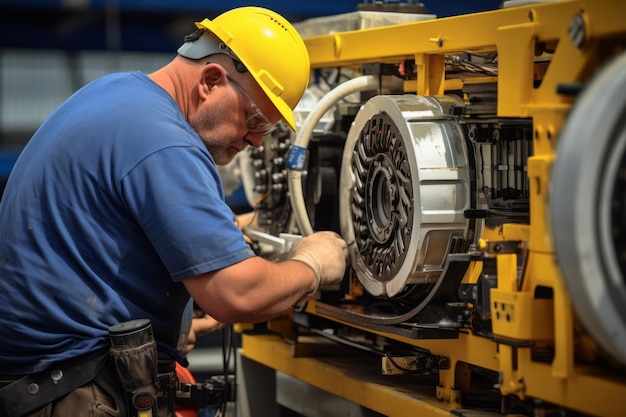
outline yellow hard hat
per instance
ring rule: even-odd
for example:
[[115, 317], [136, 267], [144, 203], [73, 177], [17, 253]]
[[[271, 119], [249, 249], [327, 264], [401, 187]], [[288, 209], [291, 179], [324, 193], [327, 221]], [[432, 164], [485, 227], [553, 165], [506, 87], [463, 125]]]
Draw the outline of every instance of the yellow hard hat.
[[[244, 65], [278, 110], [287, 124], [295, 131], [295, 122], [293, 110], [302, 97], [309, 82], [310, 62], [307, 49], [297, 30], [283, 17], [274, 11], [259, 7], [248, 6], [233, 9], [223, 13], [212, 20], [206, 19], [196, 23], [197, 28], [211, 32], [187, 41], [178, 51], [179, 54], [196, 60], [212, 53], [230, 53]], [[211, 33], [225, 45], [219, 45], [217, 51], [213, 45]]]

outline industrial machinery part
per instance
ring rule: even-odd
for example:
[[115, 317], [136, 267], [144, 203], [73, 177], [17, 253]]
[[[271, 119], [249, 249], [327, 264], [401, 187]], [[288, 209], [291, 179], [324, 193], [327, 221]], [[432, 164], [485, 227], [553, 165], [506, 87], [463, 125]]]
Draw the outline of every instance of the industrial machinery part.
[[[565, 0], [557, 2], [508, 2], [503, 10], [328, 34], [318, 20], [320, 33], [305, 39], [313, 70], [312, 84], [319, 102], [297, 116], [297, 135], [280, 128], [268, 135], [264, 147], [248, 155], [255, 168], [248, 172], [247, 191], [258, 213], [258, 241], [328, 230], [339, 232], [349, 244], [350, 264], [340, 289], [324, 292], [288, 314], [289, 326], [276, 319], [266, 326], [291, 343], [294, 358], [274, 357], [284, 349], [264, 347], [265, 339], [252, 335], [243, 336], [243, 355], [386, 415], [436, 415], [453, 412], [481, 415], [541, 415], [622, 416], [626, 387], [626, 48], [625, 2], [618, 1]], [[300, 370], [297, 359], [313, 350], [306, 340], [312, 335], [329, 339], [333, 347], [346, 346], [379, 358], [389, 382], [373, 398], [364, 398], [314, 373], [327, 368], [313, 356]], [[434, 402], [415, 400], [428, 395], [403, 383], [393, 390], [398, 373], [404, 382], [430, 386]], [[260, 254], [278, 260], [276, 252]], [[344, 382], [358, 385], [358, 377]]]
[[588, 84], [578, 99], [562, 131], [557, 152], [559, 156], [555, 162], [552, 174], [551, 216], [556, 255], [579, 318], [591, 335], [619, 362], [626, 365], [626, 100], [626, 52], [609, 64]]
[[454, 105], [463, 105], [460, 100], [450, 97], [424, 97], [413, 95], [377, 96], [369, 100], [359, 112], [348, 134], [343, 155], [339, 199], [341, 234], [349, 243], [351, 263], [359, 280], [368, 292], [374, 296], [393, 297], [407, 290], [407, 286], [430, 286], [440, 273], [454, 236], [465, 237], [467, 222], [463, 212], [470, 207], [470, 179], [468, 158], [462, 131], [453, 114]]

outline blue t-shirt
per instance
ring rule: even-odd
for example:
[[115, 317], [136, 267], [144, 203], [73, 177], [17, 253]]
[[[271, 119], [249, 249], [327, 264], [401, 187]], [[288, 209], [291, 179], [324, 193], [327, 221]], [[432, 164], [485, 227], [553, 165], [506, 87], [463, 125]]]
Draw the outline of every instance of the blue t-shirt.
[[176, 348], [187, 329], [189, 317], [185, 314], [191, 300], [181, 280], [231, 265], [254, 255], [234, 223], [232, 214], [225, 202], [221, 181], [213, 159], [170, 95], [141, 72], [108, 75], [91, 83], [75, 93], [44, 122], [21, 153], [8, 181], [0, 207], [0, 374], [26, 374], [46, 369], [52, 363], [106, 347], [110, 325], [138, 318], [150, 318], [158, 342]]

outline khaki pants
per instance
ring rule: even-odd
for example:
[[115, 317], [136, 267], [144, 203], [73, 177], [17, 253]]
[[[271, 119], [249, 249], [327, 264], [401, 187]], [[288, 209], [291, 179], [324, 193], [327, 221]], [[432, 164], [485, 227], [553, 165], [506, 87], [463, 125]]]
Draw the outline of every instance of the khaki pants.
[[71, 392], [65, 396], [53, 402], [26, 416], [27, 417], [118, 417], [121, 413], [117, 408], [115, 402], [96, 382], [91, 382]]

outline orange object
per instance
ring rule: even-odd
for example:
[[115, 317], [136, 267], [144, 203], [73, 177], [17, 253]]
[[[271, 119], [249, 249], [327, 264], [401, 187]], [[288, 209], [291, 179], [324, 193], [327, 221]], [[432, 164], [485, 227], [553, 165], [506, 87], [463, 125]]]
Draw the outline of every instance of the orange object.
[[[177, 376], [180, 382], [185, 383], [195, 384], [195, 379], [189, 370], [178, 363], [176, 363], [176, 370]], [[196, 408], [191, 407], [175, 406], [175, 417], [198, 417], [199, 414]]]

